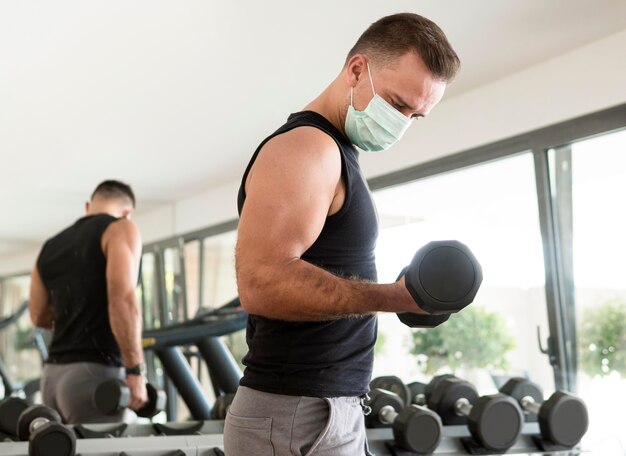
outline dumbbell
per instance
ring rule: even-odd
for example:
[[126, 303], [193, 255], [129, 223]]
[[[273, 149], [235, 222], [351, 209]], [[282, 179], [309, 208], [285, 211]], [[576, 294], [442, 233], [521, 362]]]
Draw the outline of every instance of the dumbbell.
[[428, 399], [439, 382], [445, 378], [454, 377], [452, 374], [443, 374], [434, 377], [428, 384], [417, 382], [413, 382], [407, 385], [397, 376], [383, 376], [374, 378], [370, 383], [370, 390], [378, 388], [395, 393], [404, 401], [405, 405], [410, 405], [412, 404], [424, 406], [428, 404]]
[[[95, 390], [93, 398], [94, 404], [97, 409], [106, 414], [112, 414], [128, 406], [130, 399], [130, 390], [124, 381], [117, 379], [110, 379], [100, 383]], [[158, 390], [150, 383], [146, 383], [148, 399], [147, 403], [141, 408], [135, 412], [139, 417], [152, 418], [163, 410], [166, 402], [166, 396], [164, 391]]]
[[386, 427], [392, 426], [395, 443], [403, 448], [421, 454], [433, 453], [441, 441], [442, 425], [440, 418], [432, 411], [416, 405], [405, 407], [402, 399], [397, 394], [378, 388], [369, 391], [369, 399], [364, 403], [372, 409], [365, 417], [366, 426], [371, 428]]
[[404, 405], [411, 405], [411, 392], [408, 386], [397, 376], [380, 376], [372, 379], [369, 385], [370, 390], [380, 389], [391, 392], [399, 396], [402, 400]]
[[220, 395], [216, 397], [216, 400], [211, 411], [211, 420], [223, 420], [226, 418], [228, 410], [233, 401], [235, 394], [233, 393], [225, 393], [227, 394]]
[[586, 406], [583, 400], [564, 391], [558, 391], [551, 395], [549, 399], [544, 401], [541, 387], [527, 379], [519, 377], [513, 377], [500, 388], [500, 392], [511, 397], [519, 403], [525, 414], [528, 421], [533, 421], [538, 418], [541, 435], [544, 440], [555, 445], [566, 447], [572, 447], [578, 444], [588, 429], [588, 414]]
[[74, 456], [76, 453], [76, 437], [73, 431], [62, 424], [60, 415], [55, 410], [43, 405], [33, 405], [22, 412], [18, 419], [17, 430], [17, 437], [21, 440], [29, 442], [28, 451], [29, 456]]
[[480, 397], [472, 384], [464, 380], [454, 377], [441, 379], [431, 394], [429, 408], [438, 414], [444, 424], [449, 425], [467, 424], [473, 438], [479, 445], [489, 450], [505, 452], [514, 444], [521, 432], [524, 419], [522, 411], [517, 402], [509, 396], [502, 394], [487, 395]]
[[413, 382], [407, 385], [410, 393], [410, 403], [420, 405], [427, 406], [433, 391], [441, 381], [447, 378], [454, 378], [454, 374], [441, 374], [432, 378], [430, 382], [426, 384], [419, 382]]
[[409, 327], [434, 327], [446, 321], [452, 313], [460, 311], [474, 300], [482, 281], [482, 270], [479, 263], [469, 248], [460, 242], [453, 240], [449, 241], [433, 241], [418, 250], [409, 265], [401, 273], [405, 278], [405, 286], [419, 307], [430, 315], [425, 315], [408, 312], [397, 314], [400, 320]]
[[0, 402], [0, 431], [9, 437], [15, 437], [18, 420], [21, 413], [29, 407], [28, 402], [24, 399], [17, 397], [8, 397]]

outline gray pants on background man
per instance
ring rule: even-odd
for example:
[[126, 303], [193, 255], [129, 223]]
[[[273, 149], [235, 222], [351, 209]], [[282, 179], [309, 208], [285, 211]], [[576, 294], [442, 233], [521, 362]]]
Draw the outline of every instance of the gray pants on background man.
[[291, 396], [267, 393], [240, 386], [226, 417], [224, 433], [224, 447], [226, 456], [360, 456], [371, 455], [367, 449], [363, 411], [359, 397], [345, 397], [319, 398], [303, 396]]
[[65, 423], [69, 424], [122, 422], [132, 417], [132, 413], [128, 412], [124, 409], [113, 414], [104, 414], [95, 407], [93, 399], [94, 393], [98, 385], [105, 380], [116, 378], [124, 381], [125, 375], [124, 369], [91, 362], [78, 362], [65, 364], [45, 364], [41, 381], [41, 388], [42, 400], [45, 405], [53, 408], [59, 412]]

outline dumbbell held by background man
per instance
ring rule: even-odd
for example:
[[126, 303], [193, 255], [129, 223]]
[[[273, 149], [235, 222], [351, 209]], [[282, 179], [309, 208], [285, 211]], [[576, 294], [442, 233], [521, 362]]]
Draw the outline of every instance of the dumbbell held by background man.
[[[96, 389], [93, 398], [96, 408], [106, 414], [112, 414], [129, 406], [130, 391], [125, 382], [119, 379], [110, 379], [100, 383]], [[147, 382], [146, 387], [148, 396], [148, 400], [144, 406], [135, 411], [138, 416], [147, 418], [151, 418], [165, 409], [166, 396], [164, 391], [158, 390], [151, 384]]]
[[422, 314], [407, 312], [398, 314], [399, 319], [409, 327], [434, 327], [446, 321], [452, 313], [458, 312], [473, 302], [482, 281], [482, 270], [479, 263], [469, 248], [459, 241], [433, 241], [418, 250], [409, 265], [401, 273], [398, 279], [404, 277], [405, 286], [418, 307], [428, 314]]

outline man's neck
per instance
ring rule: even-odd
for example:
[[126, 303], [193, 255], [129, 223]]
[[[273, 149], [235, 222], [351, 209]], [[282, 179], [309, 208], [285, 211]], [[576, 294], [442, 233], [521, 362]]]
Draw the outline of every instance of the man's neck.
[[338, 102], [338, 100], [342, 100], [342, 94], [338, 94], [335, 84], [331, 84], [319, 96], [303, 108], [307, 110], [315, 112], [323, 116], [330, 122], [345, 136], [345, 129], [344, 125], [347, 107], [345, 106], [343, 101]]

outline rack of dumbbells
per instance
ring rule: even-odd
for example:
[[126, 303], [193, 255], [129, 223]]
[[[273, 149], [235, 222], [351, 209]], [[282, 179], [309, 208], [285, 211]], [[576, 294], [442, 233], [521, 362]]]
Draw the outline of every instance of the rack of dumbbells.
[[375, 454], [387, 454], [402, 456], [426, 454], [457, 455], [520, 454], [580, 454], [577, 446], [588, 428], [588, 416], [586, 406], [580, 398], [559, 390], [546, 400], [540, 387], [526, 378], [512, 378], [502, 386], [497, 394], [480, 396], [474, 386], [468, 381], [447, 374], [434, 377], [428, 384], [416, 382], [406, 385], [396, 376], [379, 377], [371, 381], [368, 404], [371, 411], [366, 417], [370, 447]]

